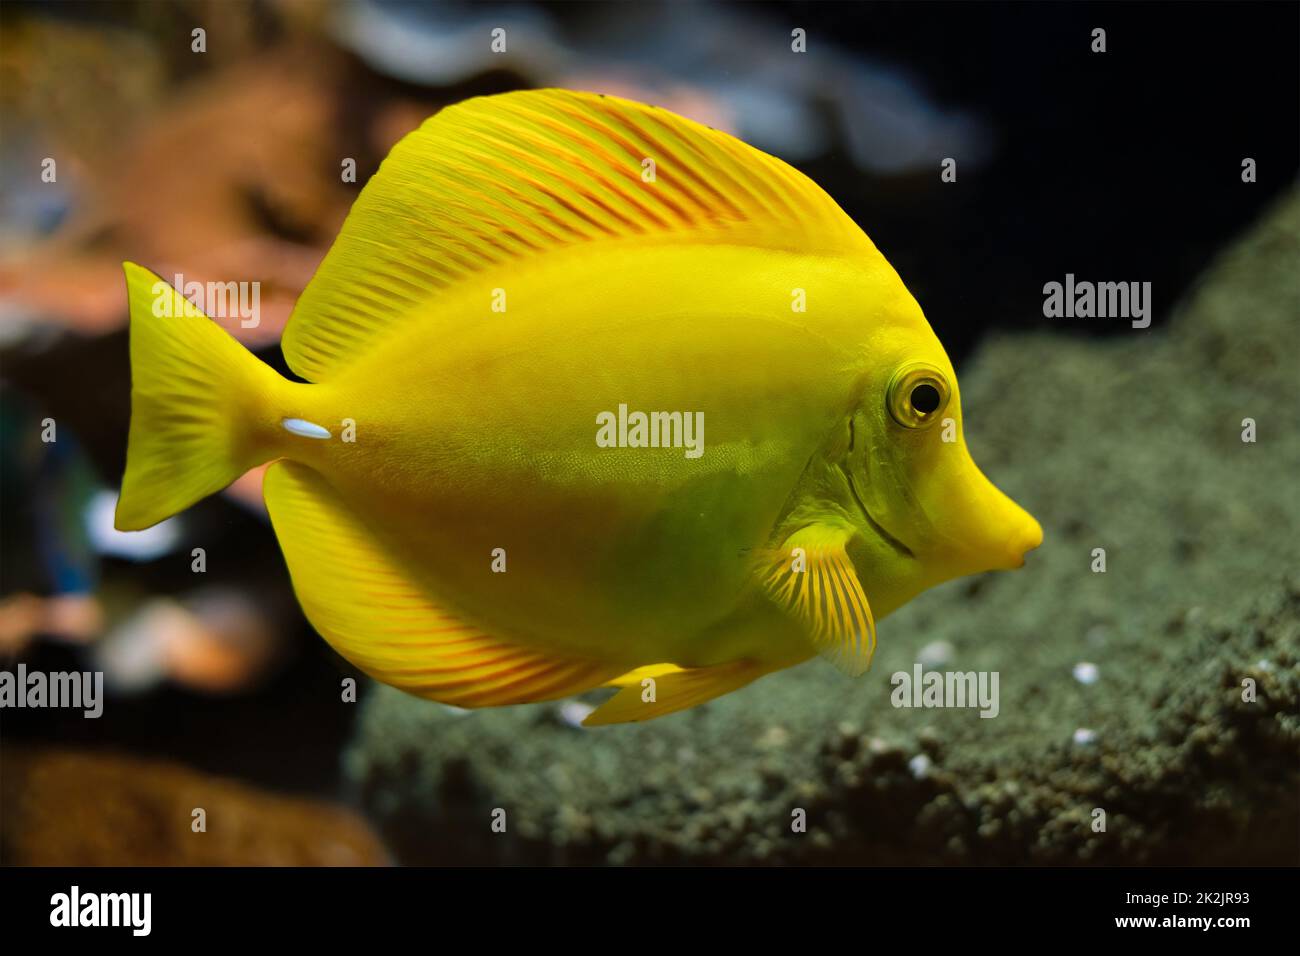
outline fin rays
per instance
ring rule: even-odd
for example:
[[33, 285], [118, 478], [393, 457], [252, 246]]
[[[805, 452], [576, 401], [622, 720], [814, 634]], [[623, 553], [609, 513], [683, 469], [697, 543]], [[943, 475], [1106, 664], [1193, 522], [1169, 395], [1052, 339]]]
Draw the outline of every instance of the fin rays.
[[[864, 673], [870, 666], [876, 644], [874, 619], [868, 601], [844, 548], [850, 534], [842, 529], [813, 526], [790, 536], [781, 554], [775, 555], [766, 575], [765, 586], [774, 600], [807, 625], [812, 643], [842, 670], [854, 676]], [[795, 548], [803, 549], [806, 567], [796, 571], [791, 555]]]
[[306, 466], [282, 460], [270, 466], [265, 477], [265, 498], [300, 601], [313, 625], [340, 654], [377, 679], [415, 694], [463, 707], [494, 706], [563, 697], [602, 684], [618, 674], [623, 668], [591, 660], [563, 657], [523, 647], [478, 631], [437, 605], [405, 576], [384, 548], [338, 498], [326, 480]]
[[[727, 242], [795, 251], [832, 253], [870, 246], [869, 240], [818, 186], [780, 161], [719, 132], [658, 109], [615, 98], [557, 90], [537, 90], [473, 99], [443, 110], [402, 140], [363, 190], [333, 247], [298, 302], [283, 338], [289, 367], [309, 381], [322, 381], [370, 347], [390, 326], [410, 321], [437, 321], [420, 308], [446, 289], [510, 261], [584, 243], [624, 240]], [[643, 179], [643, 161], [654, 161], [655, 177]]]

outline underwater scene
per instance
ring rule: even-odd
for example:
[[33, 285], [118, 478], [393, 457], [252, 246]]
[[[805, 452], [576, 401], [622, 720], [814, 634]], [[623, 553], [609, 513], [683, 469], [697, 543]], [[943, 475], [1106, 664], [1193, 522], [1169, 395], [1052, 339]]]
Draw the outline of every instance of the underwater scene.
[[[5, 867], [1283, 867], [1300, 861], [1300, 4], [642, 2], [486, 3], [379, 0], [5, 1], [0, 16], [0, 856]], [[108, 925], [74, 885], [36, 915], [56, 926]]]

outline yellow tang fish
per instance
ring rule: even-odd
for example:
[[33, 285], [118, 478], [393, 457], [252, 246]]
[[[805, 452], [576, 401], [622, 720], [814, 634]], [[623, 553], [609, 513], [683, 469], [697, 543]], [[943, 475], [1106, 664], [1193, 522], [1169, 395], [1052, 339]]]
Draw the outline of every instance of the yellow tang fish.
[[379, 681], [452, 705], [478, 707], [553, 699], [608, 684], [623, 687], [586, 719], [589, 725], [648, 719], [702, 703], [822, 652], [852, 675], [867, 670], [875, 647], [875, 621], [940, 581], [988, 569], [1017, 567], [1042, 538], [1038, 523], [985, 479], [966, 451], [955, 372], [915, 300], [870, 240], [818, 186], [786, 164], [727, 135], [656, 108], [600, 95], [546, 89], [479, 98], [443, 110], [397, 144], [363, 192], [288, 323], [282, 345], [289, 366], [305, 383], [284, 380], [144, 268], [128, 263], [133, 417], [116, 527], [140, 530], [178, 512], [268, 460], [264, 496], [300, 602], [313, 625], [339, 653]]

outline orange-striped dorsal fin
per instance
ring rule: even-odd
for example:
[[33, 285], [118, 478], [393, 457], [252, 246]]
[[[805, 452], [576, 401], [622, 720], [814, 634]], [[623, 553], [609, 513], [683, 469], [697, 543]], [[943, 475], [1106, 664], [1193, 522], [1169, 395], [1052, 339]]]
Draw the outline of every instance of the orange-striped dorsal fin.
[[332, 247], [298, 302], [284, 334], [283, 347], [290, 369], [309, 381], [324, 381], [407, 321], [437, 321], [437, 308], [423, 308], [443, 291], [560, 248], [611, 242], [724, 243], [826, 255], [875, 250], [868, 238], [819, 186], [790, 166], [730, 136], [661, 109], [613, 97], [550, 89], [475, 98], [444, 109], [399, 142], [363, 190]]

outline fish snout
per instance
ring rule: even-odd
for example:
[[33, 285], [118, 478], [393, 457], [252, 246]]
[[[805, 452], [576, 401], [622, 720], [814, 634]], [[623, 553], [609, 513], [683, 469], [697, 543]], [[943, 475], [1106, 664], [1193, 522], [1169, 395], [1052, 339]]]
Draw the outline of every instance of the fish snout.
[[956, 545], [962, 556], [960, 560], [966, 574], [986, 570], [1013, 570], [1024, 566], [1026, 554], [1042, 544], [1043, 533], [1039, 522], [1022, 507], [992, 484], [971, 462], [959, 486], [961, 490], [954, 498], [959, 505], [951, 515], [947, 535]]
[[976, 549], [982, 555], [986, 570], [1013, 570], [1025, 566], [1025, 555], [1041, 545], [1043, 538], [1042, 528], [1036, 519], [1011, 499], [990, 486], [994, 493], [992, 497], [995, 504], [986, 511], [984, 517], [985, 523], [982, 533], [975, 535]]
[[1008, 555], [1010, 562], [1006, 569], [1015, 569], [1025, 566], [1025, 555], [1041, 546], [1043, 539], [1041, 524], [1025, 511], [1023, 523], [1011, 534], [1008, 544]]

